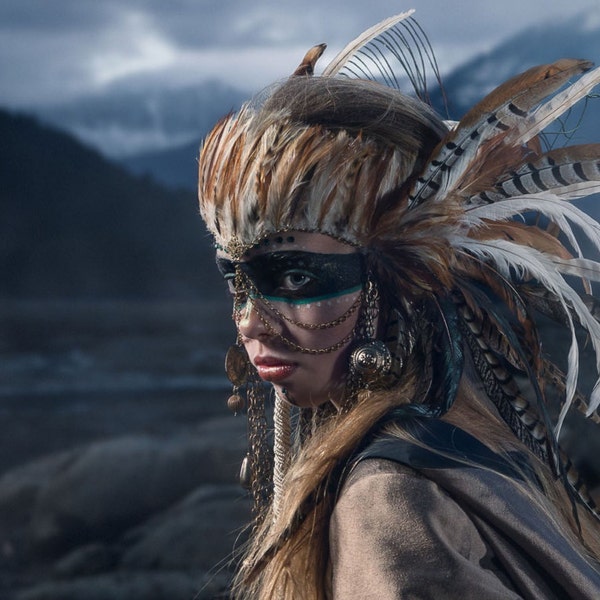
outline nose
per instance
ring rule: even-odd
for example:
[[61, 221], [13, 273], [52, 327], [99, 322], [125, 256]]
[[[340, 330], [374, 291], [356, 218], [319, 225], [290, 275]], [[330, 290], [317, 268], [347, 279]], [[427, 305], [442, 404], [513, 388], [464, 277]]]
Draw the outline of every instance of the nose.
[[279, 333], [279, 328], [273, 316], [268, 316], [265, 312], [264, 308], [260, 306], [260, 301], [255, 298], [248, 297], [244, 305], [240, 307], [240, 311], [239, 316], [236, 320], [238, 330], [244, 338], [253, 339], [263, 339], [275, 336]]

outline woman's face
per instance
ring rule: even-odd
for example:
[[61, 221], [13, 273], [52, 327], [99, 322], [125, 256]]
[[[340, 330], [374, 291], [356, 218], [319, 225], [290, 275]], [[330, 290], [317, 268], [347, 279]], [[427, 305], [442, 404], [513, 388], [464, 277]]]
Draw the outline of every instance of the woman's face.
[[301, 232], [287, 232], [269, 236], [237, 262], [220, 250], [217, 256], [217, 262], [234, 296], [234, 319], [250, 360], [263, 380], [271, 382], [278, 394], [297, 406], [314, 407], [330, 400], [336, 403], [342, 399], [348, 366], [349, 348], [355, 336], [355, 328], [360, 311], [364, 273], [362, 257], [354, 247], [322, 234]]

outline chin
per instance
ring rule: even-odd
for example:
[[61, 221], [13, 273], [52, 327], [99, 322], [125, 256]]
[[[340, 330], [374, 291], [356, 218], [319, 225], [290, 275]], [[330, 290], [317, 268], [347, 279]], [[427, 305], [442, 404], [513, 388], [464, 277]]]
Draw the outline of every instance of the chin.
[[296, 393], [285, 386], [274, 386], [277, 396], [289, 402], [290, 404], [299, 408], [315, 408], [329, 399], [326, 397], [320, 402], [316, 397], [306, 393], [300, 394]]

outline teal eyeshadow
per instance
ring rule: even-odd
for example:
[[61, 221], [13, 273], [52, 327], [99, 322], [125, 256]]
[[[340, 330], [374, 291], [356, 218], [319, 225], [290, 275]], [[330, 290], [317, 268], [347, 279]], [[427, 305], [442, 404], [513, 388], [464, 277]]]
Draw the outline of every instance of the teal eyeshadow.
[[362, 290], [362, 285], [359, 285], [325, 295], [308, 298], [304, 298], [292, 299], [288, 297], [283, 297], [263, 295], [264, 296], [253, 294], [249, 297], [261, 299], [261, 297], [271, 302], [282, 302], [287, 304], [300, 305], [312, 304], [318, 302], [342, 296]]

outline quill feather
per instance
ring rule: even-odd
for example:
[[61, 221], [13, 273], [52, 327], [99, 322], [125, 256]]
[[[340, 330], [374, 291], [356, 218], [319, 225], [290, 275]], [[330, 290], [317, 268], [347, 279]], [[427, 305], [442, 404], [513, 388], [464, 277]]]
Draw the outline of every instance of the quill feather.
[[[584, 302], [562, 277], [557, 267], [563, 267], [559, 260], [556, 265], [553, 260], [532, 248], [524, 247], [505, 240], [491, 240], [484, 242], [477, 242], [466, 239], [459, 244], [468, 252], [494, 263], [500, 272], [510, 278], [510, 271], [516, 269], [520, 277], [536, 279], [553, 294], [563, 307], [571, 334], [571, 343], [568, 355], [566, 398], [559, 417], [556, 429], [558, 435], [575, 393], [579, 366], [579, 350], [571, 311], [574, 311], [581, 325], [591, 333], [590, 337], [596, 356], [596, 369], [600, 375], [600, 324], [589, 311]], [[589, 409], [590, 413], [596, 410], [600, 404], [600, 378], [592, 391]]]
[[[564, 84], [570, 77], [590, 68], [591, 64], [587, 61], [564, 59], [553, 64], [533, 68], [501, 85], [466, 114], [455, 129], [441, 143], [409, 195], [411, 207], [435, 195], [435, 202], [443, 201], [445, 195], [472, 165], [474, 159], [483, 143], [493, 137], [496, 144], [508, 144], [509, 140], [514, 145], [528, 141], [534, 135], [525, 135], [526, 130], [534, 131], [538, 120], [528, 119], [531, 108]], [[563, 102], [570, 102], [569, 107], [596, 83], [594, 78], [587, 78], [569, 97], [561, 96]], [[561, 114], [558, 104], [550, 112], [556, 118]], [[548, 109], [539, 116], [545, 122], [550, 122], [547, 117]], [[486, 151], [491, 152], [495, 146], [488, 144]], [[527, 126], [516, 127], [526, 119]], [[518, 134], [511, 134], [512, 128], [517, 128]]]
[[334, 76], [338, 74], [343, 67], [359, 53], [361, 49], [374, 39], [381, 35], [387, 30], [393, 27], [400, 22], [410, 17], [415, 11], [412, 9], [388, 18], [373, 26], [365, 31], [352, 41], [340, 52], [335, 56], [323, 72], [323, 76]]

